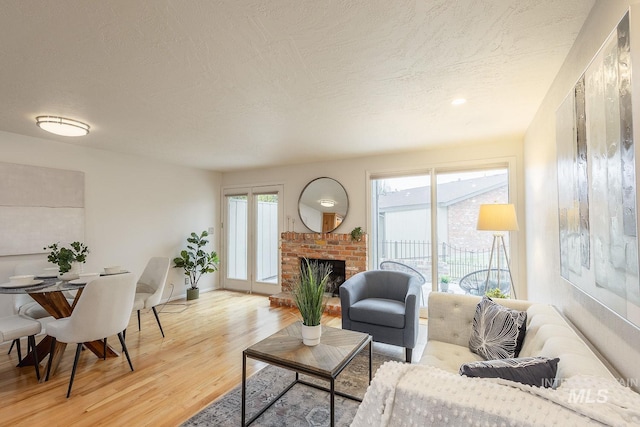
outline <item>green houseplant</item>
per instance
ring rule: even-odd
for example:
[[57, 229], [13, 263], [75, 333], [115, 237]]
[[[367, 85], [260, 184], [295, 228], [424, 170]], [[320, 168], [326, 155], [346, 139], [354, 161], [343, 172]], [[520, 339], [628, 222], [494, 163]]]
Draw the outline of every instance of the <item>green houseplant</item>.
[[485, 296], [492, 298], [508, 298], [508, 294], [503, 293], [500, 289], [496, 287], [485, 292]]
[[443, 292], [448, 292], [450, 280], [450, 277], [447, 275], [442, 275], [440, 279], [440, 291]]
[[356, 227], [350, 232], [351, 238], [354, 241], [361, 241], [364, 234], [364, 232], [361, 227]]
[[295, 283], [291, 291], [294, 302], [300, 312], [302, 319], [302, 331], [303, 343], [306, 345], [316, 345], [320, 343], [321, 327], [321, 319], [326, 303], [325, 294], [325, 288], [332, 270], [330, 265], [316, 262], [310, 262], [308, 259], [304, 258], [298, 279]]
[[197, 299], [199, 296], [198, 282], [203, 274], [212, 273], [218, 270], [219, 257], [215, 251], [207, 252], [203, 248], [210, 242], [205, 238], [209, 236], [207, 231], [204, 231], [199, 235], [194, 232], [187, 239], [187, 249], [181, 251], [180, 256], [173, 259], [174, 268], [182, 268], [188, 279], [190, 287], [187, 291], [187, 300]]
[[43, 248], [45, 250], [50, 250], [47, 260], [54, 264], [58, 265], [60, 274], [64, 274], [70, 272], [73, 268], [75, 263], [85, 263], [87, 255], [89, 252], [89, 248], [80, 242], [77, 241], [73, 242], [67, 247], [60, 245], [60, 242], [55, 243]]

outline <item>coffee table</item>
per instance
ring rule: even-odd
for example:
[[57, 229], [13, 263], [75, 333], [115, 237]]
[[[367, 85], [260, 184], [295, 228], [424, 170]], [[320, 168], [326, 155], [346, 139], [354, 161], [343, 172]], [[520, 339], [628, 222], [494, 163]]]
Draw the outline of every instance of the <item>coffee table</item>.
[[[296, 322], [248, 348], [243, 351], [242, 386], [242, 426], [248, 426], [254, 421], [296, 384], [302, 384], [326, 391], [330, 393], [330, 425], [334, 426], [334, 411], [335, 395], [362, 402], [361, 398], [346, 394], [335, 390], [335, 379], [359, 352], [369, 346], [369, 383], [372, 378], [372, 336], [363, 333], [323, 326], [321, 341], [317, 346], [307, 346], [302, 343], [301, 330], [301, 322]], [[246, 361], [248, 357], [296, 372], [295, 380], [261, 410], [246, 422]], [[328, 380], [330, 384], [329, 388], [324, 387], [299, 379], [300, 373], [309, 375]]]

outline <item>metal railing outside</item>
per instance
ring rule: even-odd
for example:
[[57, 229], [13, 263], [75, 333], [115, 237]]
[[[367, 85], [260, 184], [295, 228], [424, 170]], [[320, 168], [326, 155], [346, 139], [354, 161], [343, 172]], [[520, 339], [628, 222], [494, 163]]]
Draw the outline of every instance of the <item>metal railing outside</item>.
[[[439, 245], [438, 262], [438, 277], [448, 275], [452, 281], [456, 281], [468, 274], [475, 271], [487, 268], [489, 263], [490, 249], [474, 250], [452, 246], [442, 241]], [[390, 260], [404, 263], [421, 272], [430, 283], [431, 281], [431, 261], [432, 257], [431, 242], [427, 241], [383, 241], [379, 243], [380, 262]]]

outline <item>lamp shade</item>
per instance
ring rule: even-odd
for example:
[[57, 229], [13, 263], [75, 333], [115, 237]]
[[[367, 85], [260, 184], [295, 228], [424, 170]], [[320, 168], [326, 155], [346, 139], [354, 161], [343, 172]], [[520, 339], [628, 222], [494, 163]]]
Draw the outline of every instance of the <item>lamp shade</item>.
[[480, 206], [477, 224], [477, 230], [500, 231], [515, 231], [519, 230], [514, 204], [482, 204]]

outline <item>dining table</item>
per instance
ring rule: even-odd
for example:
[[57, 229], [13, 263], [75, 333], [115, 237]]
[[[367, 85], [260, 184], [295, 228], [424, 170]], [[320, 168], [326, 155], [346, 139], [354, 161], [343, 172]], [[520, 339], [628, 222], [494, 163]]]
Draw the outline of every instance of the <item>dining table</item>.
[[[62, 280], [57, 275], [36, 275], [32, 283], [17, 285], [9, 283], [0, 285], [0, 294], [28, 294], [48, 312], [53, 318], [58, 319], [70, 316], [87, 282], [80, 279]], [[44, 360], [46, 356], [50, 354], [51, 360], [51, 369], [50, 374], [54, 374], [61, 360], [68, 343], [57, 341], [52, 351], [51, 347], [52, 337], [46, 335], [36, 346], [39, 361]], [[117, 357], [121, 354], [108, 344], [106, 346], [102, 340], [82, 343], [84, 347], [92, 352], [99, 358]], [[18, 367], [33, 366], [35, 362], [32, 350], [19, 362]], [[127, 273], [123, 271], [118, 273], [100, 273], [101, 276]]]

